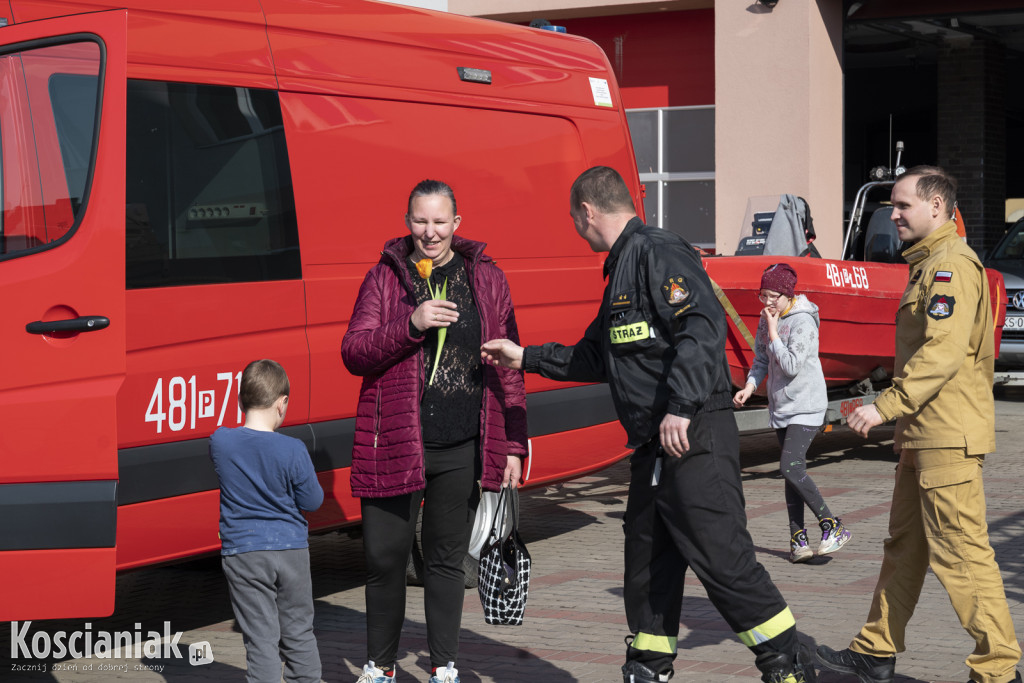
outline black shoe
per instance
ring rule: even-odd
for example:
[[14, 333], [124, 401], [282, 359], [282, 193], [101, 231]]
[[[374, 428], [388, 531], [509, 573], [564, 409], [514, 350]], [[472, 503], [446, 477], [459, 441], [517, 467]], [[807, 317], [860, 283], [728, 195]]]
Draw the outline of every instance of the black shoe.
[[836, 651], [826, 646], [822, 645], [816, 649], [816, 659], [823, 667], [832, 671], [856, 675], [862, 683], [892, 683], [894, 676], [895, 656], [883, 657], [878, 657], [857, 653], [847, 649]]
[[767, 653], [759, 655], [754, 663], [762, 673], [761, 680], [765, 683], [816, 683], [817, 679], [815, 670], [810, 658], [810, 654], [805, 645], [801, 644], [795, 656], [784, 653]]
[[[1022, 679], [1021, 674], [1018, 670], [1015, 677], [1011, 683], [1022, 683]], [[967, 683], [976, 683], [973, 679], [969, 679]]]
[[636, 660], [630, 660], [622, 667], [623, 683], [666, 683], [672, 677], [674, 672], [671, 669], [665, 672], [659, 674]]

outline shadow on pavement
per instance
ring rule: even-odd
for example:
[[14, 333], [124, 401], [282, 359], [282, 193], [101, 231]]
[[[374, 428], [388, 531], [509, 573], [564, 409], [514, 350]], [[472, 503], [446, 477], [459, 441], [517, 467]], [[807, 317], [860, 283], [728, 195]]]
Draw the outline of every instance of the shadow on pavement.
[[[570, 673], [530, 653], [519, 645], [514, 645], [467, 630], [464, 623], [460, 639], [458, 669], [460, 679], [466, 683], [473, 683], [480, 680], [478, 671], [496, 683], [515, 683], [521, 679], [515, 672], [515, 666], [524, 666], [536, 680], [573, 680]], [[319, 601], [316, 605], [317, 621], [317, 635], [324, 667], [324, 680], [350, 680], [350, 670], [361, 671], [366, 658], [365, 613], [345, 607]], [[414, 665], [424, 677], [430, 676], [430, 661], [427, 653], [426, 624], [407, 618], [404, 623], [398, 651], [399, 670], [409, 668], [409, 664], [402, 661], [411, 656], [416, 660]], [[409, 587], [407, 604], [422, 603], [422, 589]], [[340, 658], [348, 667], [335, 664]], [[401, 678], [409, 677], [400, 673]]]

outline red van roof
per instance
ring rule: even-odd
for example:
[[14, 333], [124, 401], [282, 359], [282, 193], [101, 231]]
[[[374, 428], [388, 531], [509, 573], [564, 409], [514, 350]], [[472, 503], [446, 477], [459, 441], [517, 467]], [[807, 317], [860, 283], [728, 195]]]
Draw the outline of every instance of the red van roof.
[[[601, 48], [585, 38], [430, 10], [362, 0], [216, 0], [199, 5], [163, 0], [127, 0], [119, 3], [100, 0], [10, 0], [16, 23], [106, 9], [129, 9], [128, 76], [135, 78], [167, 78], [170, 69], [184, 80], [314, 92], [386, 96], [379, 87], [460, 95], [508, 98], [512, 100], [587, 106], [610, 106], [609, 102], [598, 102], [589, 78], [607, 79], [611, 68]], [[475, 70], [474, 74], [489, 74], [490, 83], [461, 79], [459, 68]], [[610, 97], [618, 107], [617, 90]]]

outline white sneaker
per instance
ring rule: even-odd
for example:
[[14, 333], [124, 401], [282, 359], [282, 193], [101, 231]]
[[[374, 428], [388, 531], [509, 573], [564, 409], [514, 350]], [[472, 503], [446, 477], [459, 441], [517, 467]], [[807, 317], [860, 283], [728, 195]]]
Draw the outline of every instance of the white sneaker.
[[795, 563], [805, 562], [814, 556], [814, 551], [810, 548], [805, 528], [793, 534], [791, 538], [791, 550], [789, 558], [790, 562]]
[[458, 671], [454, 666], [454, 662], [449, 662], [445, 669], [438, 668], [433, 676], [429, 679], [429, 683], [460, 683], [460, 679], [458, 675]]
[[822, 519], [819, 523], [822, 530], [822, 538], [819, 547], [817, 551], [817, 555], [823, 555], [832, 553], [840, 549], [848, 543], [852, 539], [852, 534], [845, 526], [839, 517]]
[[364, 666], [362, 675], [357, 679], [356, 683], [393, 683], [396, 677], [394, 675], [390, 676], [385, 675], [384, 671], [376, 667], [374, 661], [370, 660], [368, 664]]

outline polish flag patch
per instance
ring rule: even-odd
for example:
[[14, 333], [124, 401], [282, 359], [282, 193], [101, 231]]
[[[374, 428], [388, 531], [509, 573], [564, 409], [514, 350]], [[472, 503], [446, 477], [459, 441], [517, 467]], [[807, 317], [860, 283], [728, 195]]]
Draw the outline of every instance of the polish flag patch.
[[937, 271], [934, 277], [934, 282], [938, 282], [947, 283], [951, 282], [952, 278], [952, 272], [948, 271]]

